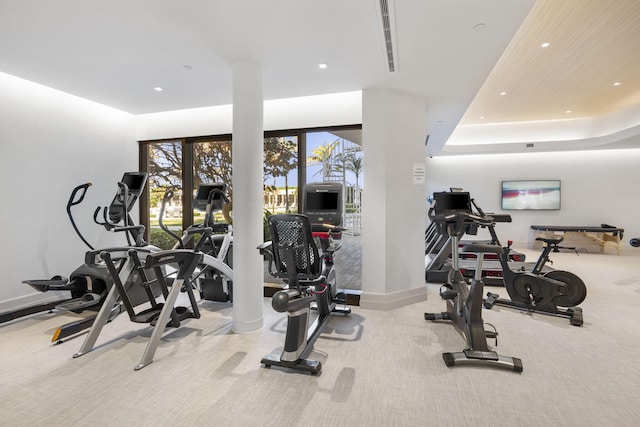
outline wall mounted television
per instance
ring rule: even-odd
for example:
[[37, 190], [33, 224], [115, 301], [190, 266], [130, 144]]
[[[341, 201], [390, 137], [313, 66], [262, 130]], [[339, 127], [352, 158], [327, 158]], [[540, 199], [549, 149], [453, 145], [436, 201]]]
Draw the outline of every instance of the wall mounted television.
[[502, 209], [505, 210], [559, 210], [561, 207], [561, 180], [512, 180], [510, 181], [502, 181], [501, 193]]

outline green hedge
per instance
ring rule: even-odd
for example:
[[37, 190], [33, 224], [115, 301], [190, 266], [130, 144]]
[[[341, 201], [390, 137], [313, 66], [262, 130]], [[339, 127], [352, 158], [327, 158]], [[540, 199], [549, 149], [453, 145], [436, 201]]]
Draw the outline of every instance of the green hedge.
[[152, 228], [150, 231], [150, 244], [158, 247], [161, 249], [171, 249], [176, 243], [176, 239], [172, 237], [162, 230], [160, 229]]
[[[176, 240], [161, 229], [155, 227], [150, 229], [150, 244], [158, 247], [161, 249], [170, 249], [176, 244]], [[270, 232], [268, 224], [268, 220], [272, 213], [265, 209], [263, 213], [263, 237], [265, 242], [271, 239]], [[170, 223], [166, 225], [172, 225], [171, 221], [165, 221], [165, 225], [168, 222]], [[173, 221], [177, 224], [177, 220]], [[174, 231], [174, 232], [178, 233], [178, 230]]]

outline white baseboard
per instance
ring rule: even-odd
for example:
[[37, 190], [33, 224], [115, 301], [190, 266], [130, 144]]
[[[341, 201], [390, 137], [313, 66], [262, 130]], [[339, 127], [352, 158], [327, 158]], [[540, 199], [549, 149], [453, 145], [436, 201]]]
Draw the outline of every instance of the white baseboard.
[[264, 321], [263, 317], [259, 317], [261, 318], [245, 321], [234, 321], [232, 327], [234, 333], [242, 334], [246, 334], [258, 331], [263, 327]]
[[360, 307], [368, 309], [383, 310], [389, 310], [418, 302], [425, 301], [427, 298], [427, 286], [420, 286], [420, 287], [407, 290], [383, 294], [363, 291], [360, 298]]
[[45, 304], [49, 302], [53, 302], [64, 298], [64, 292], [45, 292], [41, 293], [35, 293], [6, 300], [0, 302], [0, 312], [5, 312], [19, 309], [33, 305], [40, 304]]

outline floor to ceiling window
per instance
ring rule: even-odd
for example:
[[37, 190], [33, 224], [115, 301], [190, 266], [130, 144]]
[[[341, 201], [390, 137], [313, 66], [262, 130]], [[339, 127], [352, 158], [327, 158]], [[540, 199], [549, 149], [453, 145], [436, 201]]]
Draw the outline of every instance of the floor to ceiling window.
[[[194, 194], [198, 186], [203, 183], [222, 183], [226, 185], [227, 191], [227, 196], [231, 202], [233, 198], [232, 177], [232, 144], [230, 139], [228, 138], [218, 140], [205, 138], [200, 138], [190, 144], [192, 155], [192, 195]], [[232, 203], [228, 203], [223, 206], [222, 212], [215, 212], [216, 221], [219, 222], [231, 223]], [[192, 208], [192, 223], [197, 223], [202, 213]]]
[[146, 145], [147, 164], [146, 171], [149, 175], [146, 193], [146, 197], [142, 196], [145, 202], [140, 204], [147, 206], [145, 215], [140, 215], [148, 231], [147, 240], [151, 244], [166, 249], [172, 247], [177, 241], [160, 229], [159, 224], [161, 206], [163, 199], [169, 190], [173, 190], [173, 197], [168, 199], [164, 207], [163, 224], [179, 235], [182, 231], [182, 193], [183, 173], [182, 169], [183, 161], [183, 145], [182, 140], [169, 140]]
[[298, 156], [299, 150], [298, 137], [293, 135], [286, 136], [273, 136], [264, 138], [264, 209], [271, 214], [280, 213], [294, 213], [298, 211]]
[[306, 133], [306, 182], [338, 182], [344, 185], [344, 202], [343, 210], [344, 225], [351, 234], [360, 234], [361, 228], [361, 205], [363, 170], [362, 148], [360, 143], [361, 131], [358, 129], [354, 130], [315, 131]]
[[[140, 142], [140, 169], [149, 173], [149, 182], [146, 193], [141, 199], [141, 223], [147, 227], [147, 239], [150, 243], [163, 248], [170, 248], [176, 241], [159, 228], [159, 219], [161, 203], [167, 190], [173, 190], [173, 197], [166, 205], [162, 223], [178, 234], [191, 225], [202, 221], [202, 213], [193, 210], [193, 198], [198, 184], [221, 182], [226, 184], [230, 203], [220, 212], [216, 212], [216, 221], [232, 222], [233, 206], [232, 165], [232, 143], [230, 135], [153, 141]], [[277, 213], [296, 213], [301, 203], [302, 193], [299, 189], [307, 182], [338, 181], [344, 184], [347, 225], [354, 233], [360, 231], [354, 218], [359, 218], [359, 205], [362, 175], [361, 165], [362, 158], [358, 143], [361, 130], [358, 125], [331, 129], [266, 132], [264, 142], [264, 205], [265, 217]]]

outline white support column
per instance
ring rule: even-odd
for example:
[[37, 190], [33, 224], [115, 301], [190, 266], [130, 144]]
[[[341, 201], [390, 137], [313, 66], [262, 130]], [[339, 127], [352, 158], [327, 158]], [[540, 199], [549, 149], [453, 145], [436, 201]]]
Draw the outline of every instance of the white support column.
[[426, 288], [424, 276], [424, 230], [426, 210], [424, 175], [425, 101], [420, 97], [389, 89], [372, 88], [363, 90], [363, 135], [364, 183], [362, 244], [363, 248], [363, 292], [359, 303], [366, 308], [389, 309], [426, 299]]
[[261, 256], [256, 248], [263, 240], [263, 228], [262, 224], [263, 212], [263, 108], [262, 71], [259, 64], [248, 61], [239, 61], [233, 65], [233, 135], [232, 140], [233, 186], [234, 275], [233, 288], [233, 331], [237, 333], [245, 333], [259, 330], [263, 325], [263, 265]]

